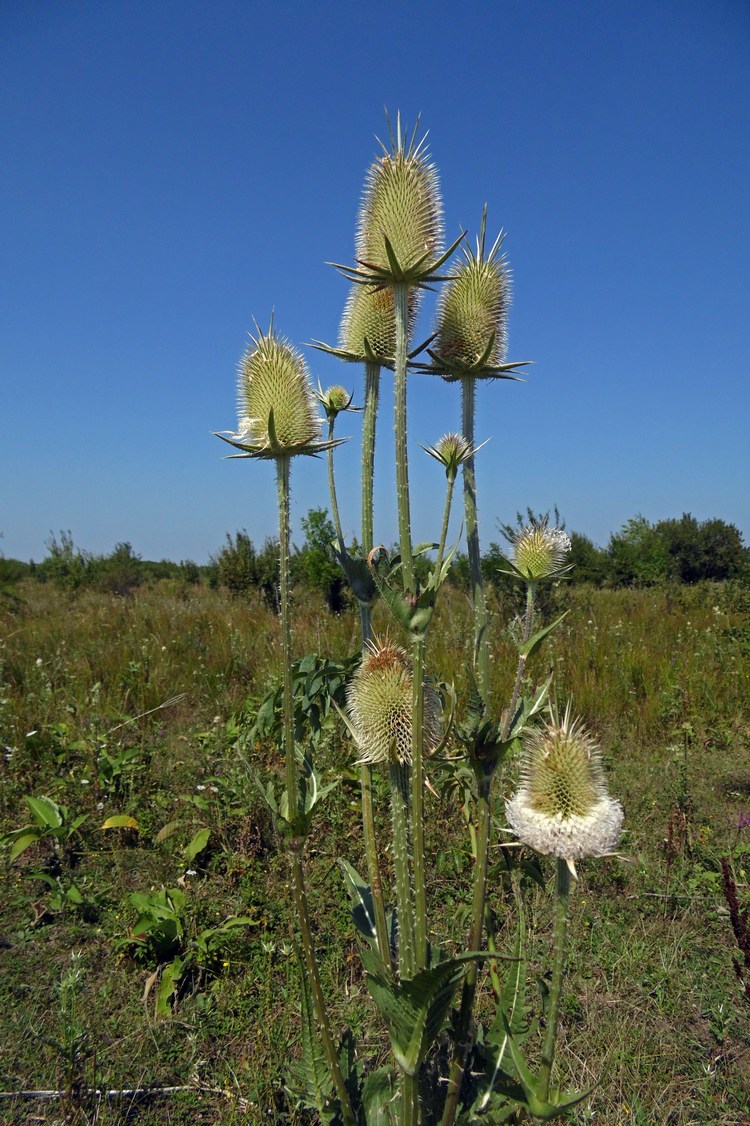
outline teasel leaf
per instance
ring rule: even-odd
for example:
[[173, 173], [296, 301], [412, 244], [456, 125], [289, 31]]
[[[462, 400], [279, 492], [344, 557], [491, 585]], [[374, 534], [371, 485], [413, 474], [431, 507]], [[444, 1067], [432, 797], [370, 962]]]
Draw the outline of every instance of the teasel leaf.
[[518, 647], [519, 655], [527, 659], [535, 654], [543, 642], [562, 622], [571, 610], [566, 610], [559, 618], [549, 625], [541, 629], [525, 642]]
[[338, 863], [343, 872], [346, 889], [351, 903], [351, 913], [354, 924], [359, 933], [363, 935], [374, 950], [377, 943], [377, 933], [375, 921], [375, 908], [371, 889], [352, 865], [340, 857]]

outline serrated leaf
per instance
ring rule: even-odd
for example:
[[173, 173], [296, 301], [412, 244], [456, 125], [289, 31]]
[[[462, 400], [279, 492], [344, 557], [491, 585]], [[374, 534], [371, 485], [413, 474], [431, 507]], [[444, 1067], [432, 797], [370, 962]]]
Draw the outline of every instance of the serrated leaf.
[[122, 814], [120, 815], [114, 815], [106, 819], [100, 827], [102, 830], [106, 830], [116, 828], [123, 828], [140, 830], [140, 826], [136, 819], [129, 815]]
[[447, 1015], [456, 987], [466, 971], [465, 959], [451, 959], [419, 973], [413, 978], [399, 983], [387, 980], [384, 976], [368, 972], [367, 987], [388, 1027], [395, 1056], [400, 1067], [409, 1075], [415, 1075], [442, 1026]]
[[192, 862], [206, 847], [212, 831], [208, 828], [204, 828], [195, 833], [195, 834], [184, 850], [184, 858], [187, 863]]
[[548, 635], [559, 626], [570, 611], [566, 610], [556, 621], [540, 630], [525, 642], [519, 646], [519, 655], [528, 658], [534, 655]]
[[369, 1074], [364, 1083], [362, 1091], [362, 1105], [365, 1112], [365, 1119], [368, 1126], [395, 1126], [397, 1119], [397, 1108], [396, 1104], [397, 1090], [396, 1074], [392, 1068], [382, 1068]]

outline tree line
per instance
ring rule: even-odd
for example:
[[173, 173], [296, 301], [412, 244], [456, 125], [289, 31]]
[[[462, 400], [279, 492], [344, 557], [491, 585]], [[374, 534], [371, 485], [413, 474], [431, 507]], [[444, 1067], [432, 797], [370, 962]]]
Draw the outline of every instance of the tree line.
[[[613, 587], [644, 587], [669, 583], [692, 584], [704, 581], [750, 580], [750, 554], [737, 527], [718, 518], [701, 521], [689, 514], [652, 523], [639, 514], [626, 522], [603, 549], [581, 533], [570, 533], [571, 545], [569, 582]], [[226, 589], [235, 596], [256, 590], [272, 606], [278, 598], [278, 550], [276, 541], [270, 538], [257, 548], [246, 530], [227, 535], [224, 543], [204, 566], [191, 561], [144, 561], [127, 542], [118, 543], [109, 555], [95, 555], [76, 546], [69, 532], [52, 535], [45, 545], [47, 553], [39, 564], [0, 557], [0, 584], [6, 588], [24, 578], [53, 583], [71, 591], [88, 588], [126, 595], [145, 583], [168, 579]], [[345, 579], [332, 554], [335, 529], [326, 509], [311, 509], [302, 520], [304, 543], [295, 549], [292, 559], [292, 582], [321, 591], [331, 611], [342, 611], [349, 601]], [[516, 525], [498, 525], [505, 542], [491, 542], [481, 558], [486, 581], [501, 590], [508, 581], [501, 571], [515, 528], [536, 515], [530, 511], [517, 515]], [[468, 588], [470, 581], [468, 558], [459, 551], [454, 558], [450, 577], [455, 585]], [[429, 560], [420, 561], [426, 576]], [[556, 524], [565, 526], [555, 511]]]

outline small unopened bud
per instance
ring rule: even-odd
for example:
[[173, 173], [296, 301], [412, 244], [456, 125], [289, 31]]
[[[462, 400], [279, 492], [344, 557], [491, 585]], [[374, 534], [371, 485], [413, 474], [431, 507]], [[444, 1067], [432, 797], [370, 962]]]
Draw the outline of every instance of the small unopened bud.
[[456, 433], [447, 433], [434, 446], [423, 447], [428, 454], [433, 457], [443, 465], [447, 476], [450, 480], [454, 480], [461, 465], [477, 452], [478, 447], [473, 447], [463, 436]]
[[[363, 761], [383, 764], [410, 762], [412, 749], [413, 677], [411, 661], [403, 649], [388, 642], [371, 645], [347, 689], [347, 706], [354, 735]], [[438, 744], [440, 730], [440, 701], [433, 687], [425, 681], [424, 690], [424, 747], [428, 753]]]
[[322, 405], [329, 421], [333, 421], [339, 413], [351, 409], [352, 396], [346, 389], [339, 385], [335, 385], [323, 391], [319, 388], [316, 396]]

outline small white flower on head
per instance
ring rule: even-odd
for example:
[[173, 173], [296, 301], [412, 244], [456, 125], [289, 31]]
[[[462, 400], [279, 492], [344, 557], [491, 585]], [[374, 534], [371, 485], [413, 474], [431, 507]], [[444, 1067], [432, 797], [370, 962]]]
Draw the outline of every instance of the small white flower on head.
[[571, 549], [571, 540], [562, 528], [549, 528], [546, 517], [537, 523], [531, 523], [519, 531], [514, 538], [514, 562], [519, 571], [530, 581], [536, 581], [563, 573], [568, 569], [565, 562], [567, 556]]
[[541, 853], [567, 860], [572, 869], [575, 859], [607, 854], [617, 847], [624, 813], [619, 802], [608, 796], [598, 748], [579, 720], [572, 720], [569, 705], [561, 722], [555, 720], [529, 737], [524, 748], [520, 788], [506, 804], [506, 817], [520, 841]]

